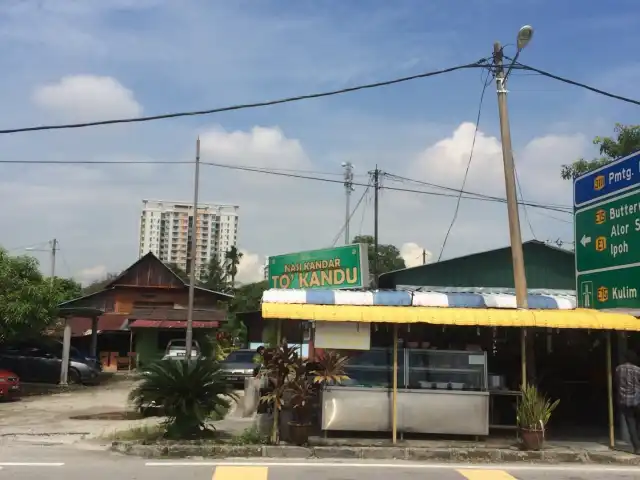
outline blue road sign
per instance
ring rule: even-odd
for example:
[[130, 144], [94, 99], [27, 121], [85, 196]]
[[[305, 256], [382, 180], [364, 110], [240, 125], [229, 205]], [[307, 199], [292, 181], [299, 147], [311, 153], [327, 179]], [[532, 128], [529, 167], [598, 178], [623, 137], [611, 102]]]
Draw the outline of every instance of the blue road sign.
[[575, 179], [574, 184], [574, 206], [577, 208], [588, 204], [594, 201], [610, 197], [638, 186], [640, 186], [640, 151], [630, 155]]

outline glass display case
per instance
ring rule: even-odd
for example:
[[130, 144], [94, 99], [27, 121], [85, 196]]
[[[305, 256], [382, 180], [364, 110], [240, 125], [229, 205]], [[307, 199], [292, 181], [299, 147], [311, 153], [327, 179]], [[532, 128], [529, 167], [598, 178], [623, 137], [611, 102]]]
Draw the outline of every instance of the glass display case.
[[[391, 388], [393, 375], [393, 349], [374, 348], [367, 351], [363, 351], [351, 356], [349, 361], [345, 368], [345, 374], [350, 378], [341, 385], [350, 386], [376, 388]], [[398, 350], [398, 387], [403, 387], [405, 383], [405, 358], [402, 350]]]
[[[475, 435], [489, 435], [489, 398], [486, 353], [482, 351], [461, 351], [422, 349], [398, 349], [397, 427], [399, 432], [418, 433]], [[353, 355], [344, 370], [350, 380], [324, 389], [322, 395], [322, 430], [365, 431], [390, 431], [391, 425], [392, 397], [389, 393], [393, 386], [393, 350], [375, 348]]]
[[486, 352], [464, 351], [414, 350], [405, 350], [408, 368], [404, 384], [406, 388], [413, 389], [448, 390], [465, 391], [487, 391]]
[[[482, 352], [406, 349], [398, 349], [398, 389], [407, 389], [456, 390], [467, 391], [487, 391], [486, 353]], [[350, 379], [342, 383], [343, 386], [349, 386], [387, 388], [392, 388], [393, 362], [393, 353], [392, 349], [375, 348], [352, 355], [345, 369], [345, 373]]]

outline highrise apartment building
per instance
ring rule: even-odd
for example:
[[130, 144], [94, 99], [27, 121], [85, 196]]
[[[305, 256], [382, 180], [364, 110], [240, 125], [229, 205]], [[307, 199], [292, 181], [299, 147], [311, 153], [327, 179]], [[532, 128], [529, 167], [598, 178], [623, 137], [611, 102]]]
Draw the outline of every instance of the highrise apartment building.
[[[173, 263], [188, 272], [188, 261], [194, 222], [193, 205], [186, 202], [179, 202], [155, 200], [143, 200], [143, 205], [140, 222], [139, 255], [142, 256], [149, 252], [153, 253], [164, 262]], [[205, 270], [210, 258], [217, 256], [219, 262], [223, 264], [226, 252], [233, 246], [237, 246], [238, 218], [239, 206], [231, 205], [199, 204], [195, 220], [197, 240], [196, 259], [196, 275], [199, 279]]]

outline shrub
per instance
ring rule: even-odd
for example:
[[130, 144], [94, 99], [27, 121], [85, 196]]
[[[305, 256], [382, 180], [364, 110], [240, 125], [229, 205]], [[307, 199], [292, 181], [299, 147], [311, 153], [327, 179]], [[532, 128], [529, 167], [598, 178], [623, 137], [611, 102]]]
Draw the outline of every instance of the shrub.
[[171, 438], [187, 438], [200, 435], [209, 430], [208, 419], [223, 416], [230, 407], [232, 401], [235, 397], [231, 384], [223, 378], [218, 364], [210, 359], [200, 358], [192, 361], [167, 359], [151, 365], [142, 381], [130, 392], [129, 398], [138, 410], [152, 404], [162, 409], [167, 417], [167, 436]]

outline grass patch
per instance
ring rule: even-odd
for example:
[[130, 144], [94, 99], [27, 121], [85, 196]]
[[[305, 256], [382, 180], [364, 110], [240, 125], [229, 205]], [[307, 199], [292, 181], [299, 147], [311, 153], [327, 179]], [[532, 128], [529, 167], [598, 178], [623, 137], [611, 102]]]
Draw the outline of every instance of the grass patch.
[[145, 425], [136, 427], [126, 430], [117, 431], [104, 437], [108, 440], [117, 441], [131, 441], [154, 442], [162, 439], [166, 432], [166, 428], [162, 423], [157, 425]]
[[240, 434], [233, 436], [228, 442], [229, 444], [241, 446], [242, 445], [264, 445], [268, 443], [268, 437], [259, 433], [258, 428], [254, 426], [246, 429]]

